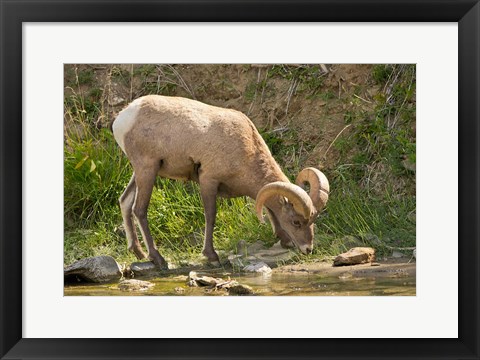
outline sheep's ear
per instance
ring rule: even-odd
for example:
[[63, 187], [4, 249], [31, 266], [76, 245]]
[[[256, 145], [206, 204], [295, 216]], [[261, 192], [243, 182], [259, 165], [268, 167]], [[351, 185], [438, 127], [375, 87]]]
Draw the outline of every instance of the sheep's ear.
[[280, 196], [279, 199], [280, 204], [283, 206], [287, 204], [288, 204], [288, 199], [282, 196]]

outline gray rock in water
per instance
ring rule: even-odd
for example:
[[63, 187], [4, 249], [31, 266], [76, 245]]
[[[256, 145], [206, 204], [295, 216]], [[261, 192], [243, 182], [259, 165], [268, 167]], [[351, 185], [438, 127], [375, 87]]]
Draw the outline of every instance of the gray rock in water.
[[273, 271], [272, 270], [266, 263], [262, 262], [257, 262], [259, 263], [253, 263], [248, 265], [243, 268], [244, 271], [248, 272], [252, 272], [265, 274], [269, 274]]
[[339, 266], [361, 264], [375, 261], [375, 251], [373, 248], [363, 247], [357, 247], [353, 248], [346, 252], [337, 256], [334, 260], [334, 266]]
[[80, 260], [64, 268], [64, 280], [68, 282], [68, 279], [75, 277], [87, 282], [108, 282], [120, 279], [122, 275], [121, 269], [118, 263], [110, 256], [97, 256]]
[[150, 282], [146, 281], [139, 280], [133, 279], [127, 279], [129, 280], [125, 280], [121, 281], [118, 285], [118, 289], [122, 291], [144, 291], [148, 290], [153, 287], [154, 287], [154, 284]]

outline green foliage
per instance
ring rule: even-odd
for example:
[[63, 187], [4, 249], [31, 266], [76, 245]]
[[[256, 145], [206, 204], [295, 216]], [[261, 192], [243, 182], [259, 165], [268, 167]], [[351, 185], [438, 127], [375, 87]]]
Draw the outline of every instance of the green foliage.
[[331, 90], [327, 90], [323, 92], [317, 94], [317, 97], [325, 101], [334, 99], [336, 98], [336, 94], [332, 91]]
[[283, 139], [271, 131], [260, 131], [260, 133], [269, 148], [273, 156], [280, 154], [278, 153], [283, 149], [282, 142], [283, 144]]
[[114, 81], [127, 85], [131, 83], [133, 75], [131, 72], [126, 69], [122, 67], [117, 66], [113, 66], [111, 70], [111, 76]]
[[87, 96], [83, 96], [78, 94], [71, 88], [70, 89], [71, 94], [65, 97], [64, 102], [64, 106], [68, 115], [73, 121], [73, 123], [79, 124], [83, 127], [88, 125], [94, 123], [101, 111], [98, 101], [102, 94], [102, 91], [99, 89], [95, 89], [91, 90]]
[[108, 130], [102, 129], [97, 132], [94, 141], [89, 135], [93, 134], [89, 131], [84, 139], [71, 137], [67, 139], [64, 151], [64, 203], [65, 215], [82, 225], [94, 223], [102, 219], [107, 208], [117, 204], [118, 199], [129, 177], [130, 169], [125, 157], [121, 153], [113, 138], [112, 133]]
[[392, 66], [387, 64], [377, 64], [379, 65], [374, 65], [372, 72], [372, 76], [376, 83], [385, 83], [388, 79], [390, 76], [392, 72]]
[[275, 88], [272, 83], [268, 81], [268, 78], [255, 82], [248, 83], [245, 89], [244, 95], [243, 95], [246, 101], [250, 102], [254, 101], [256, 97], [269, 98], [273, 96]]
[[332, 191], [329, 201], [327, 210], [321, 218], [321, 226], [327, 234], [338, 236], [353, 235], [363, 239], [373, 234], [384, 240], [386, 245], [397, 245], [396, 241], [401, 240], [404, 246], [415, 246], [415, 223], [409, 220], [409, 214], [415, 210], [415, 197], [398, 197], [388, 190], [383, 198], [372, 196], [357, 184], [345, 180], [340, 177], [335, 177], [332, 181]]
[[134, 73], [141, 81], [140, 91], [138, 96], [150, 94], [154, 94], [170, 96], [174, 95], [177, 88], [177, 76], [171, 66], [156, 65], [143, 65], [135, 70]]
[[[405, 175], [407, 170], [402, 164], [403, 159], [407, 159], [415, 164], [416, 156], [415, 115], [415, 65], [376, 65], [373, 71], [373, 77], [377, 82], [386, 81], [383, 85], [386, 90], [376, 95], [375, 113], [359, 113], [345, 112], [345, 122], [354, 124], [353, 140], [361, 151], [356, 154], [354, 160], [356, 164], [370, 165], [381, 164], [387, 167], [389, 171], [396, 175]], [[369, 176], [366, 172], [361, 177]], [[366, 171], [370, 170], [365, 166]], [[360, 180], [357, 176], [355, 180]]]
[[88, 85], [92, 83], [94, 79], [94, 73], [93, 69], [83, 69], [85, 70], [78, 71], [77, 80], [79, 85]]

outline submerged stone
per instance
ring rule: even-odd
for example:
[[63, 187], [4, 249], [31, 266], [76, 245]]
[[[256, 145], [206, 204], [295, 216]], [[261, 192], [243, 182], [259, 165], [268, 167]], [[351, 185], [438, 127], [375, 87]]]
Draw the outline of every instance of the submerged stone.
[[150, 282], [146, 281], [139, 280], [133, 279], [127, 279], [129, 280], [125, 280], [121, 281], [118, 285], [118, 289], [122, 291], [144, 291], [148, 290], [153, 287], [154, 287], [154, 284]]

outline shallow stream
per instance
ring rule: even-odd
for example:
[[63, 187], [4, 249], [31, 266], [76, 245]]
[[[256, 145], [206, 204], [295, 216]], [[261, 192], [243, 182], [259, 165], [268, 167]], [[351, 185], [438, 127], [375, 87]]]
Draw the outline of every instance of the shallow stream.
[[[242, 284], [248, 285], [254, 289], [255, 295], [264, 296], [416, 296], [416, 281], [415, 276], [387, 277], [371, 277], [327, 276], [318, 274], [290, 273], [273, 273], [268, 275], [256, 274], [211, 274], [209, 275], [225, 278], [229, 276]], [[206, 296], [225, 295], [225, 291], [209, 291], [204, 287], [189, 287], [184, 275], [159, 278], [145, 279], [155, 284], [154, 288], [144, 291], [122, 291], [116, 288], [116, 284], [89, 284], [65, 285], [64, 296]]]

